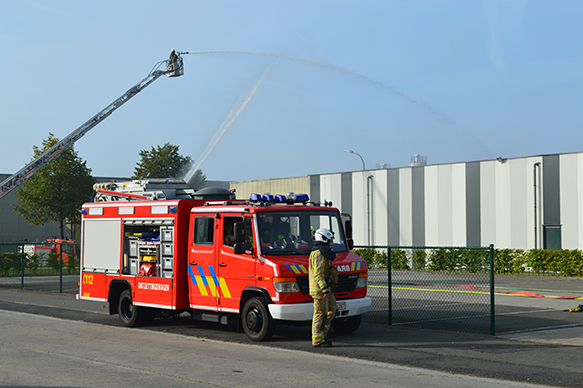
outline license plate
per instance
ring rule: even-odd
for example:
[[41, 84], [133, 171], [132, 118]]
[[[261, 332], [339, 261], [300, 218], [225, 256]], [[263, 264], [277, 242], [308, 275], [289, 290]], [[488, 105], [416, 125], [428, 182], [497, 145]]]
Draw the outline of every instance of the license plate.
[[338, 310], [346, 310], [346, 302], [340, 301], [341, 302], [337, 302]]

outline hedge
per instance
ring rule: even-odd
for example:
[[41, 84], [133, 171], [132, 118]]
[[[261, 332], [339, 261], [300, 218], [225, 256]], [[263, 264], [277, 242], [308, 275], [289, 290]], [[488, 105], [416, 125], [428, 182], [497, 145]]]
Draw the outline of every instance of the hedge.
[[[494, 256], [494, 273], [499, 274], [529, 274], [550, 275], [570, 277], [583, 277], [583, 254], [581, 250], [555, 250], [533, 249], [529, 250], [513, 249], [495, 249]], [[451, 248], [429, 249], [406, 249], [392, 248], [391, 253], [392, 270], [421, 270], [455, 272], [478, 272], [489, 271], [489, 251], [485, 249], [459, 249]], [[366, 261], [369, 268], [382, 269], [388, 268], [388, 254], [386, 248], [357, 248], [352, 251]]]
[[[5, 276], [19, 274], [22, 272], [22, 254], [6, 252], [7, 253], [0, 253], [0, 276]], [[25, 254], [24, 257], [25, 262], [24, 265], [25, 273], [29, 273], [36, 274], [40, 266], [41, 258], [37, 254], [31, 255]], [[45, 258], [45, 266], [51, 269], [54, 273], [58, 273], [60, 270], [60, 259], [59, 254], [51, 253]], [[71, 258], [71, 260], [63, 263], [63, 270], [70, 274], [76, 272], [77, 268], [77, 262]]]

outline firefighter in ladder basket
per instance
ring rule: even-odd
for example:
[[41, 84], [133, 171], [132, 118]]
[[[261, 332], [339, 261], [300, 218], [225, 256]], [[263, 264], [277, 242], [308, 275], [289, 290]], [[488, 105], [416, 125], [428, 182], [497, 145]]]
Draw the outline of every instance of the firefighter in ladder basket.
[[320, 228], [314, 233], [315, 244], [309, 258], [309, 284], [310, 295], [314, 301], [314, 313], [312, 325], [312, 345], [317, 348], [322, 347], [331, 347], [332, 343], [328, 340], [327, 335], [329, 328], [337, 310], [337, 304], [333, 292], [338, 280], [338, 271], [332, 263], [336, 255], [331, 249], [331, 243], [334, 236], [333, 232], [325, 228]]

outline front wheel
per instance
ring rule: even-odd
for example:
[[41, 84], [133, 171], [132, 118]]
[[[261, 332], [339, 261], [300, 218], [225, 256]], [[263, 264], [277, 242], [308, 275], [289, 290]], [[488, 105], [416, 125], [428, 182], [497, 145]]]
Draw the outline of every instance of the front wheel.
[[258, 341], [267, 340], [271, 338], [275, 330], [276, 325], [268, 310], [266, 300], [261, 297], [253, 297], [248, 300], [243, 307], [242, 316], [242, 323], [245, 334], [253, 341]]
[[361, 323], [362, 315], [358, 315], [345, 318], [336, 318], [332, 321], [331, 325], [335, 332], [342, 334], [347, 334], [352, 333], [357, 330]]

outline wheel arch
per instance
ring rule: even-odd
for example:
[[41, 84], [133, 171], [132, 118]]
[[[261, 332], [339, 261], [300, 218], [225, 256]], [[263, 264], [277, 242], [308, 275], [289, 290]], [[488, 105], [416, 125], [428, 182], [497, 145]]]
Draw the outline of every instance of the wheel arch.
[[131, 286], [128, 280], [122, 279], [115, 279], [110, 283], [108, 292], [109, 314], [112, 315], [119, 313], [118, 309], [119, 299], [120, 295], [123, 291], [128, 289], [131, 290]]
[[268, 305], [273, 303], [268, 291], [264, 288], [256, 286], [247, 286], [243, 291], [241, 295], [239, 307], [239, 311], [241, 314], [244, 304], [251, 298], [257, 296], [262, 296], [265, 300]]

